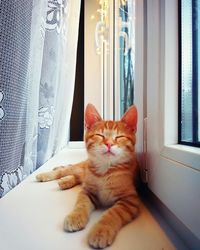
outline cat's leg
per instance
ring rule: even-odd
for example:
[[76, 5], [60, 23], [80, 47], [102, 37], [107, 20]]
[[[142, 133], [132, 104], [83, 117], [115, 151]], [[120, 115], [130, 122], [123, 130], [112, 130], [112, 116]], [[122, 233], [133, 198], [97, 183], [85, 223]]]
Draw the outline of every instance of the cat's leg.
[[84, 228], [85, 228], [86, 225], [89, 219], [89, 217], [91, 213], [94, 209], [95, 207], [91, 200], [85, 191], [84, 190], [79, 193], [77, 201], [73, 210], [69, 215], [67, 215], [64, 221], [64, 230], [66, 231], [73, 232], [78, 231]]
[[60, 167], [56, 167], [54, 170], [46, 172], [41, 173], [36, 175], [36, 180], [41, 182], [45, 182], [53, 180], [59, 179], [65, 176], [73, 174], [72, 173], [72, 166], [74, 165], [68, 165], [70, 166]]
[[137, 196], [136, 195], [132, 195], [116, 202], [112, 207], [105, 211], [101, 218], [100, 219], [92, 228], [89, 234], [88, 241], [88, 242], [91, 247], [98, 248], [104, 248], [112, 244], [118, 232], [122, 226], [132, 221], [138, 215], [139, 211], [139, 200]]
[[41, 173], [37, 175], [36, 176], [36, 180], [42, 182], [44, 182], [59, 179], [66, 176], [71, 175], [75, 175], [77, 180], [80, 180], [79, 183], [83, 181], [82, 180], [84, 175], [84, 170], [88, 165], [88, 160], [87, 160], [76, 164], [70, 165], [63, 167], [58, 167], [54, 168], [54, 170], [47, 172]]

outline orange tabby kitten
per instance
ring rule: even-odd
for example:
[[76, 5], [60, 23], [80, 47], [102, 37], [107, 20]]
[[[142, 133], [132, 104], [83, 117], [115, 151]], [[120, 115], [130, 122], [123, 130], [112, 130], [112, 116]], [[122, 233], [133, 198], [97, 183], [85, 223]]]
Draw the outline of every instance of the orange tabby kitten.
[[88, 241], [90, 246], [97, 248], [103, 248], [110, 245], [113, 241], [119, 230], [122, 226], [128, 223], [138, 215], [139, 209], [139, 200], [133, 180], [135, 179], [137, 170], [137, 163], [135, 153], [135, 144], [136, 140], [135, 136], [137, 121], [137, 111], [135, 106], [131, 106], [120, 121], [103, 121], [93, 104], [88, 104], [85, 113], [85, 124], [86, 128], [85, 139], [86, 148], [88, 153], [88, 160], [70, 166], [57, 168], [49, 172], [36, 175], [37, 181], [47, 181], [56, 179], [60, 179], [58, 183], [61, 189], [65, 189], [70, 188], [78, 184], [82, 183], [82, 190], [79, 195], [73, 211], [65, 218], [64, 225], [64, 230], [72, 232], [83, 229], [88, 222], [90, 213], [97, 207], [101, 206], [105, 207], [109, 207], [103, 214], [99, 221], [94, 225], [89, 234]]

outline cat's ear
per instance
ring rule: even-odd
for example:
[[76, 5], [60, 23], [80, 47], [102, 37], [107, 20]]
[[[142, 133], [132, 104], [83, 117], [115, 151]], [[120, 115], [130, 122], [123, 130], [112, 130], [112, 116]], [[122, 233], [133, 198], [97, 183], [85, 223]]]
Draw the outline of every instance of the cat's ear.
[[102, 120], [102, 119], [95, 107], [91, 104], [89, 104], [86, 106], [85, 115], [85, 128], [89, 129], [97, 122]]
[[129, 108], [126, 112], [121, 119], [121, 121], [125, 123], [129, 128], [135, 132], [136, 132], [137, 128], [137, 110], [136, 106], [132, 105], [134, 106], [129, 107]]

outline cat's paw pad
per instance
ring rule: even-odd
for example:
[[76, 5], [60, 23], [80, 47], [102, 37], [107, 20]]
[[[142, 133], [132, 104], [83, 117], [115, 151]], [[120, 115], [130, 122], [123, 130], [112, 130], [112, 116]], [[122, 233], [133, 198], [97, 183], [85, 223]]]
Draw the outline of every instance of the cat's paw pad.
[[88, 221], [87, 216], [80, 212], [73, 212], [67, 216], [66, 217], [64, 221], [64, 230], [69, 232], [73, 232], [81, 230], [86, 227], [87, 221]]
[[88, 242], [91, 247], [96, 248], [104, 248], [112, 244], [116, 235], [115, 231], [113, 230], [111, 226], [100, 224], [96, 224], [91, 230], [88, 237]]

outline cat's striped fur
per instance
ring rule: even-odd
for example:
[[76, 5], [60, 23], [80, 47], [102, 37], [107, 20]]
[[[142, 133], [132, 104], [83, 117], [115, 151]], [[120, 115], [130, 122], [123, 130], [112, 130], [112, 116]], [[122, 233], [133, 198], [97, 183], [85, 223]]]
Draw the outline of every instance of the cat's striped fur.
[[135, 136], [137, 123], [137, 111], [135, 106], [131, 106], [120, 121], [106, 121], [102, 120], [99, 114], [93, 105], [88, 104], [85, 113], [85, 124], [86, 128], [85, 139], [86, 148], [88, 153], [88, 160], [70, 166], [57, 168], [50, 172], [40, 174], [36, 176], [38, 181], [47, 181], [56, 179], [60, 179], [58, 182], [61, 189], [70, 188], [78, 184], [82, 183], [82, 190], [79, 195], [73, 211], [65, 218], [64, 227], [65, 231], [77, 231], [83, 229], [88, 222], [90, 213], [98, 206], [108, 207], [103, 214], [99, 221], [94, 225], [89, 234], [88, 241], [90, 246], [97, 248], [103, 248], [111, 244], [120, 228], [134, 219], [138, 215], [139, 209], [139, 201], [134, 182], [137, 175], [137, 162], [135, 154], [135, 144], [136, 140]]

